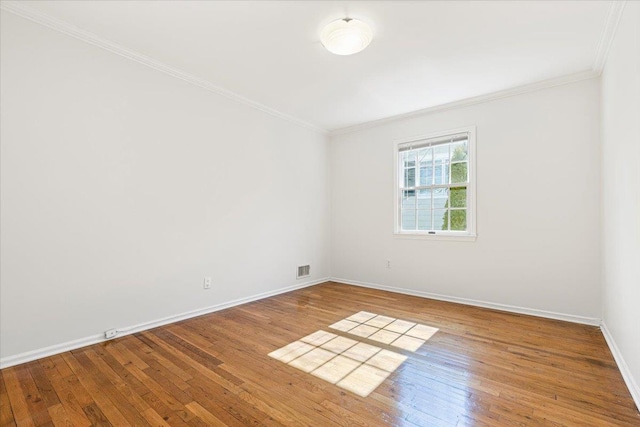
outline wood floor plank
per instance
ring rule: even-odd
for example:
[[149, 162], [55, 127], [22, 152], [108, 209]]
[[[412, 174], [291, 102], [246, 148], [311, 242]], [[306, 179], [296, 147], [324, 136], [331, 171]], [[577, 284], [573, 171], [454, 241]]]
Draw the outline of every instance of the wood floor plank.
[[38, 362], [30, 362], [30, 363], [18, 366], [16, 370], [17, 380], [18, 381], [26, 399], [28, 411], [36, 426], [43, 426], [50, 425], [52, 422], [46, 406], [34, 381], [29, 370], [29, 365]]
[[111, 427], [112, 425], [107, 419], [98, 406], [94, 403], [85, 407], [84, 410], [88, 418], [91, 422], [91, 426], [107, 427]]
[[104, 359], [108, 359], [108, 355], [103, 348], [98, 348], [94, 350], [88, 350], [84, 353], [96, 367], [122, 396], [125, 399], [134, 407], [136, 411], [142, 414], [149, 409], [148, 404], [141, 398], [141, 394], [144, 394], [149, 391], [143, 386], [137, 387], [133, 387], [118, 374], [122, 372], [116, 364], [117, 373], [108, 362]]
[[[56, 393], [65, 411], [66, 415], [70, 418], [72, 425], [79, 427], [89, 427], [92, 423], [86, 415], [75, 394], [73, 388], [78, 388], [78, 383], [73, 385], [63, 379], [57, 365], [61, 362], [56, 363], [54, 357], [43, 359], [39, 361], [51, 385], [56, 391]], [[93, 399], [87, 399], [87, 402], [93, 402]], [[82, 393], [87, 393], [83, 389]]]
[[83, 366], [72, 353], [64, 353], [63, 356], [64, 359], [75, 374], [85, 390], [90, 394], [95, 403], [85, 407], [85, 413], [89, 416], [86, 408], [91, 408], [91, 415], [97, 414], [99, 422], [103, 424], [103, 419], [114, 425], [129, 425], [128, 421], [110, 399], [108, 395], [103, 392], [100, 387], [95, 381], [95, 378], [99, 376], [98, 370], [86, 369], [87, 365]]
[[190, 421], [192, 414], [187, 415], [183, 413], [180, 408], [176, 409], [173, 409], [166, 405], [157, 395], [152, 392], [150, 392], [142, 396], [142, 397], [149, 406], [152, 409], [161, 416], [163, 420], [171, 426], [182, 427], [189, 426], [188, 422], [183, 421], [186, 419]]
[[8, 392], [5, 383], [4, 376], [0, 372], [0, 426], [15, 426], [15, 417], [12, 410]]
[[[599, 328], [492, 310], [328, 282], [54, 356], [0, 371], [0, 426], [113, 426], [144, 425], [188, 427], [221, 426], [474, 426], [506, 427], [511, 426], [640, 426], [640, 416]], [[401, 354], [407, 359], [365, 398], [268, 356], [271, 352], [320, 329]], [[330, 329], [330, 325], [362, 310], [435, 327], [440, 331], [414, 352]]]
[[[19, 380], [17, 376], [17, 369], [6, 369], [2, 371], [2, 375], [5, 381], [6, 389], [12, 412], [13, 420], [16, 424], [22, 426], [36, 426], [31, 416], [25, 396], [20, 386]], [[3, 417], [3, 422], [6, 423], [11, 422], [12, 420], [8, 420]]]
[[187, 404], [187, 408], [191, 411], [198, 417], [209, 425], [213, 427], [224, 427], [228, 425], [219, 419], [196, 402], [194, 401]]
[[30, 375], [33, 379], [39, 394], [43, 401], [45, 407], [51, 407], [60, 404], [60, 401], [56, 393], [46, 375], [42, 367], [38, 361], [35, 361], [25, 365], [29, 370]]
[[102, 371], [98, 365], [92, 361], [91, 355], [96, 359], [95, 352], [91, 347], [84, 350], [86, 351], [76, 353], [74, 356], [78, 362], [82, 365], [86, 372], [90, 372], [93, 376], [92, 380], [95, 386], [99, 387], [101, 393], [109, 399], [118, 410], [125, 418], [130, 425], [143, 426], [147, 426], [148, 424], [135, 407], [132, 401], [128, 399], [117, 389], [116, 384], [111, 382], [111, 376]]
[[72, 420], [70, 416], [69, 416], [61, 403], [59, 403], [48, 407], [48, 411], [53, 423], [55, 427], [68, 427], [74, 425]]

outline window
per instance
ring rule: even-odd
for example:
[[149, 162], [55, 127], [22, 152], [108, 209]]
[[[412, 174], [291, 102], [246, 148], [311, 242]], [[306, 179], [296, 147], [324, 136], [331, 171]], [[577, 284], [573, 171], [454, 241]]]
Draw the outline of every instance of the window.
[[475, 128], [471, 127], [400, 142], [396, 144], [396, 169], [397, 173], [396, 196], [396, 223], [395, 230], [396, 234], [434, 236], [459, 237], [466, 240], [475, 238]]

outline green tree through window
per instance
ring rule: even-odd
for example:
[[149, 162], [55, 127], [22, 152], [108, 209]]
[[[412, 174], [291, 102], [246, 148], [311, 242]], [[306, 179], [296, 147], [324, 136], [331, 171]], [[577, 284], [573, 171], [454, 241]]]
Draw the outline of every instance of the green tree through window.
[[[466, 221], [466, 209], [454, 209], [457, 208], [466, 208], [467, 190], [465, 185], [460, 187], [451, 187], [449, 193], [449, 197], [445, 205], [445, 212], [443, 216], [443, 228], [447, 226], [450, 216], [450, 230], [466, 230], [467, 226]], [[467, 178], [467, 153], [465, 147], [457, 146], [451, 159], [451, 183], [467, 183]]]

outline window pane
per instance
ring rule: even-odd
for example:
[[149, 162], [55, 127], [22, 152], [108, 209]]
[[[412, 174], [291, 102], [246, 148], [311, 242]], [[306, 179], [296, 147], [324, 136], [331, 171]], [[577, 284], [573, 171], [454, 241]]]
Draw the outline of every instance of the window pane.
[[448, 190], [445, 188], [438, 188], [433, 190], [433, 209], [443, 209], [447, 207], [448, 195]]
[[434, 147], [434, 184], [445, 184], [449, 182], [449, 172], [448, 168], [449, 160], [449, 152], [450, 144], [445, 144]]
[[404, 185], [402, 185], [406, 188], [415, 186], [415, 168], [411, 167], [412, 168], [405, 168], [404, 175]]
[[418, 210], [418, 230], [426, 231], [431, 230], [432, 216], [432, 212], [429, 208], [429, 210]]
[[411, 151], [403, 152], [400, 165], [402, 168], [401, 170], [402, 174], [401, 183], [401, 187], [411, 187], [415, 185], [415, 152]]
[[434, 225], [433, 230], [448, 230], [447, 217], [447, 210], [443, 209], [433, 209], [433, 215]]
[[403, 208], [401, 216], [401, 226], [402, 230], [416, 230], [416, 226], [415, 219], [416, 219], [415, 210], [411, 209], [412, 210], [404, 210]]
[[438, 164], [435, 165], [434, 174], [434, 183], [437, 184], [441, 184], [443, 183], [443, 179], [442, 172], [443, 172], [442, 165]]
[[417, 209], [431, 209], [432, 197], [432, 190], [428, 189], [418, 190], [417, 207]]
[[453, 163], [451, 166], [451, 183], [459, 183], [468, 182], [468, 162], [461, 162], [459, 163]]
[[468, 160], [468, 145], [466, 140], [462, 142], [456, 142], [451, 145], [451, 161], [453, 162], [457, 161]]
[[431, 162], [427, 162], [429, 163], [422, 163], [420, 167], [420, 181], [419, 185], [433, 185], [433, 166]]
[[434, 147], [434, 157], [436, 161], [444, 159], [449, 159], [449, 148], [450, 144], [442, 144]]
[[450, 211], [451, 221], [451, 230], [460, 231], [464, 231], [467, 229], [466, 224], [466, 209], [453, 209]]
[[466, 207], [467, 190], [466, 187], [460, 187], [456, 188], [450, 188], [449, 205], [453, 208], [457, 208]]
[[417, 151], [417, 161], [419, 164], [432, 162], [433, 153], [433, 149], [434, 148], [431, 147], [427, 148], [421, 149]]
[[416, 190], [403, 190], [402, 195], [402, 206], [401, 204], [402, 209], [415, 209], [416, 204], [415, 191]]
[[416, 224], [415, 215], [416, 203], [415, 190], [402, 190], [401, 211], [401, 225], [402, 229], [407, 230], [415, 230]]
[[449, 167], [447, 159], [443, 159], [435, 161], [434, 179], [434, 184], [438, 185], [440, 184], [444, 184], [448, 183], [449, 179]]
[[408, 162], [415, 159], [415, 152], [413, 151], [404, 151], [406, 152], [402, 152], [402, 156], [401, 158], [402, 164], [405, 164], [406, 166], [407, 162]]

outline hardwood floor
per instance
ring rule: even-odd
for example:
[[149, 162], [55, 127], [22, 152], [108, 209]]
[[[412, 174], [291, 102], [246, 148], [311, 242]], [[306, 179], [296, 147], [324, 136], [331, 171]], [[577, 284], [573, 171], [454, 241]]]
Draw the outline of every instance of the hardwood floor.
[[[332, 283], [326, 283], [21, 365], [2, 370], [0, 385], [0, 425], [5, 426], [110, 426], [145, 425], [164, 426], [329, 426], [333, 425], [414, 426], [640, 426], [640, 416], [598, 328], [490, 310]], [[408, 356], [405, 362], [365, 399], [267, 355], [271, 352], [320, 329], [354, 339], [349, 333], [328, 329], [329, 325], [362, 310], [439, 328], [438, 332], [414, 353], [360, 337], [355, 339]]]

